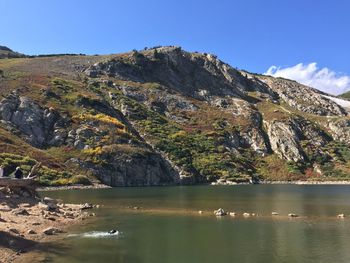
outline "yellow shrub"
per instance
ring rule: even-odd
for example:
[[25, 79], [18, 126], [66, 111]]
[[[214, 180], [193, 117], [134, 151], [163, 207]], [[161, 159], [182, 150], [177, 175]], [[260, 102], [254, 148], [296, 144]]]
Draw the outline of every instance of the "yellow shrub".
[[88, 155], [100, 155], [104, 152], [103, 151], [102, 147], [98, 146], [98, 147], [86, 149], [83, 150], [84, 153]]
[[81, 121], [89, 120], [93, 120], [101, 122], [108, 124], [111, 124], [115, 126], [119, 129], [125, 129], [125, 125], [122, 123], [117, 119], [107, 115], [99, 113], [100, 114], [93, 115], [88, 113], [84, 113], [73, 117], [74, 119], [83, 120]]

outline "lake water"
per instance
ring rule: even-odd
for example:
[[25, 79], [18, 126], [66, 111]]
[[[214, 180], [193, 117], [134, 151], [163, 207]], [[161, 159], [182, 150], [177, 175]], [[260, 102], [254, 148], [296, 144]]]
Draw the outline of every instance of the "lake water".
[[[61, 199], [68, 203], [82, 203], [89, 202], [103, 206], [90, 212], [96, 212], [97, 216], [82, 226], [73, 227], [68, 235], [56, 244], [59, 249], [47, 254], [47, 262], [102, 262], [131, 263], [142, 262], [146, 263], [247, 262], [333, 262], [350, 262], [350, 218], [338, 219], [336, 215], [341, 213], [350, 214], [350, 186], [254, 185], [243, 185], [239, 186], [195, 186], [173, 187], [121, 188], [90, 190], [77, 190], [46, 192], [43, 195]], [[221, 207], [228, 211], [234, 211], [239, 214], [235, 218], [228, 216], [218, 218], [213, 215], [213, 210]], [[121, 232], [117, 235], [104, 235], [105, 231], [115, 229]], [[240, 215], [244, 212], [257, 213], [255, 217], [244, 218]], [[300, 218], [287, 218], [288, 213], [299, 214]], [[272, 211], [278, 212], [279, 216], [271, 216]], [[198, 214], [199, 209], [204, 214]], [[134, 207], [141, 207], [137, 211]]]

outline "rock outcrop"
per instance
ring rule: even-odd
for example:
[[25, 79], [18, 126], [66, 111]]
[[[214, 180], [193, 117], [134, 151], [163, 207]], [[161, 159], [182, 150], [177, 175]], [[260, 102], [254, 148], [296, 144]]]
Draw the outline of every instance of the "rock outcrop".
[[301, 136], [301, 132], [294, 121], [290, 120], [291, 121], [285, 122], [276, 120], [271, 122], [266, 122], [267, 131], [271, 145], [272, 150], [279, 155], [279, 157], [287, 160], [297, 162], [305, 160], [305, 155], [299, 144]]
[[350, 119], [341, 119], [343, 120], [333, 121], [329, 121], [328, 126], [334, 139], [338, 140], [347, 144], [350, 145]]
[[73, 162], [77, 163], [78, 165], [87, 169], [98, 177], [102, 183], [112, 186], [148, 186], [163, 185], [176, 184], [180, 183], [180, 176], [171, 166], [171, 165], [158, 154], [151, 151], [131, 155], [121, 154], [106, 155], [101, 157], [108, 165], [76, 160], [70, 160]]
[[303, 112], [323, 116], [347, 116], [347, 111], [333, 101], [325, 97], [323, 93], [319, 91], [301, 84], [295, 81], [279, 78], [275, 78], [264, 76], [259, 78], [264, 82], [274, 91], [278, 94], [280, 98], [292, 107]]
[[43, 108], [39, 105], [27, 97], [22, 97], [15, 93], [12, 93], [0, 102], [0, 119], [19, 130], [29, 143], [36, 147], [54, 146], [61, 145], [64, 141], [67, 135], [65, 128], [66, 122], [60, 115], [58, 112], [51, 108]]

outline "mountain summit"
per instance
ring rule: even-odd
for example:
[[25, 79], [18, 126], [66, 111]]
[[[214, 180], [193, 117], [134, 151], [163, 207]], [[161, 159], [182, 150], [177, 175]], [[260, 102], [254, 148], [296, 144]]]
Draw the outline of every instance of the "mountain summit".
[[211, 54], [184, 51], [180, 47], [166, 46], [107, 56], [58, 56], [5, 60], [0, 60], [1, 75], [0, 80], [2, 100], [0, 104], [0, 144], [3, 151], [0, 158], [10, 173], [18, 164], [27, 167], [38, 161], [43, 162], [41, 184], [54, 185], [98, 180], [108, 185], [121, 186], [176, 184], [256, 182], [262, 180], [340, 180], [347, 179], [350, 169], [350, 121], [346, 101], [290, 80], [255, 74], [233, 68]]

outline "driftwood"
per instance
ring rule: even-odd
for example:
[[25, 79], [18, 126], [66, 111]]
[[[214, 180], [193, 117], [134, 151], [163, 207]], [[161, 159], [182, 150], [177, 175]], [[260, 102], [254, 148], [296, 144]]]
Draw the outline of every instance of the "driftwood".
[[30, 172], [26, 178], [29, 179], [33, 179], [37, 177], [36, 173], [41, 166], [41, 162], [37, 163], [32, 167], [32, 168]]

